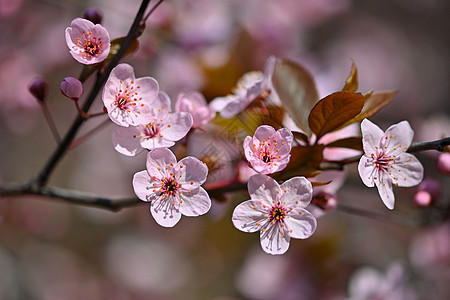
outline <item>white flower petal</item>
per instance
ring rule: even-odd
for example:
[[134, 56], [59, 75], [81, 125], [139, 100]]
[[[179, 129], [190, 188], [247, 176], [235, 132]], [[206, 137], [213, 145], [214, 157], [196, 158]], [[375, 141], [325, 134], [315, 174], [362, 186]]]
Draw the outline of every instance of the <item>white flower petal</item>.
[[138, 127], [117, 127], [112, 136], [112, 141], [115, 149], [120, 153], [124, 155], [130, 156], [134, 156], [140, 153], [144, 150], [141, 145], [139, 135], [139, 131]]
[[172, 163], [175, 164], [177, 163], [175, 155], [168, 149], [164, 148], [157, 148], [148, 153], [147, 158], [146, 164], [147, 170], [150, 176], [155, 176], [158, 178], [165, 177], [168, 172], [164, 169]]
[[276, 200], [277, 196], [276, 191], [281, 189], [280, 188], [279, 184], [273, 179], [265, 175], [259, 174], [255, 174], [249, 178], [248, 183], [248, 191], [252, 200], [256, 200], [264, 202], [272, 205], [272, 200]]
[[202, 215], [208, 212], [211, 206], [211, 201], [206, 191], [200, 186], [197, 190], [192, 190], [190, 194], [184, 191], [179, 197], [182, 202], [179, 206], [179, 210], [183, 215], [188, 216], [197, 216]]
[[387, 146], [386, 153], [390, 155], [398, 155], [403, 153], [403, 150], [406, 150], [406, 147], [409, 147], [413, 139], [414, 133], [408, 121], [404, 121], [393, 125], [388, 128], [384, 135], [386, 139], [382, 140], [383, 144], [382, 146]]
[[172, 203], [171, 199], [160, 197], [160, 199], [151, 202], [150, 210], [152, 215], [157, 223], [164, 227], [173, 227], [178, 223], [181, 218], [181, 214], [176, 207]]
[[234, 226], [238, 229], [245, 232], [255, 232], [261, 229], [261, 227], [264, 222], [264, 212], [260, 210], [258, 206], [256, 201], [252, 200], [248, 200], [239, 204], [234, 210], [232, 216], [232, 221]]
[[190, 190], [195, 189], [205, 182], [207, 177], [208, 172], [208, 168], [205, 163], [202, 162], [198, 159], [194, 157], [190, 156], [185, 158], [184, 158], [175, 166], [175, 170], [177, 170], [177, 176], [178, 174], [177, 181], [182, 184], [183, 184], [183, 188]]
[[311, 236], [315, 231], [317, 225], [317, 221], [315, 217], [309, 212], [305, 210], [303, 210], [299, 213], [294, 209], [289, 216], [285, 221], [286, 226], [289, 231], [288, 233], [290, 237], [295, 238], [301, 239], [305, 239]]
[[362, 139], [364, 151], [369, 157], [372, 153], [377, 154], [376, 146], [377, 148], [380, 144], [381, 139], [384, 137], [384, 132], [376, 125], [367, 119], [364, 119], [361, 123], [361, 128], [363, 139]]
[[372, 161], [373, 159], [363, 155], [360, 160], [358, 166], [358, 171], [361, 178], [364, 184], [368, 187], [373, 187], [374, 185], [374, 179], [375, 165]]
[[381, 173], [380, 176], [384, 179], [380, 181], [382, 182], [376, 182], [379, 194], [382, 200], [386, 207], [392, 210], [394, 207], [395, 199], [391, 182], [389, 179], [384, 178], [388, 178], [386, 174]]
[[149, 192], [152, 187], [152, 181], [153, 181], [146, 171], [140, 171], [135, 174], [132, 181], [134, 190], [139, 199], [147, 202], [152, 200]]
[[398, 186], [403, 187], [411, 187], [417, 185], [422, 181], [423, 177], [424, 169], [422, 165], [418, 159], [413, 155], [408, 153], [404, 153], [396, 160], [396, 164], [393, 165], [392, 172], [397, 179]]
[[287, 206], [294, 205], [299, 208], [303, 208], [307, 206], [311, 202], [313, 190], [312, 185], [305, 177], [293, 177], [282, 184], [280, 188], [282, 195], [283, 199], [286, 203]]
[[263, 250], [267, 253], [274, 255], [284, 254], [288, 250], [290, 241], [290, 236], [283, 231], [280, 231], [278, 224], [276, 224], [267, 227], [265, 231], [260, 231], [260, 242]]

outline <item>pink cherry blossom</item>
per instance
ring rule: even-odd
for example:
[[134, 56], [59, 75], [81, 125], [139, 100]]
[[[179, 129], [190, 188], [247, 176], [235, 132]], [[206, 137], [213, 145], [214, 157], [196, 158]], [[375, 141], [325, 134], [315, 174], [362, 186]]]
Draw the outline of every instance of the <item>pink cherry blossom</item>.
[[193, 92], [185, 94], [181, 92], [178, 96], [175, 108], [175, 112], [185, 112], [190, 113], [193, 119], [193, 128], [198, 128], [206, 124], [210, 121], [215, 117], [215, 112], [208, 105], [203, 95], [197, 92]]
[[275, 61], [275, 57], [270, 57], [267, 61], [264, 69], [264, 73], [260, 71], [252, 71], [244, 74], [239, 80], [237, 86], [233, 91], [233, 94], [228, 96], [215, 98], [210, 104], [215, 111], [220, 112], [221, 117], [228, 119], [233, 117], [244, 110], [250, 103], [265, 93], [270, 95], [271, 87], [270, 79]]
[[253, 232], [260, 231], [260, 237], [261, 245], [264, 251], [270, 254], [284, 254], [288, 249], [291, 238], [304, 239], [310, 237], [315, 231], [317, 222], [314, 216], [310, 212], [305, 209], [311, 201], [312, 195], [312, 185], [305, 177], [294, 177], [284, 182], [281, 186], [273, 179], [265, 175], [257, 174], [249, 178], [248, 189], [251, 199], [244, 202], [238, 205], [233, 212], [232, 221], [235, 227], [240, 230], [246, 232]]
[[170, 112], [171, 103], [170, 99], [165, 92], [159, 92], [157, 99], [152, 104], [150, 111], [150, 121], [144, 125], [125, 127], [119, 127], [114, 131], [112, 139], [115, 149], [120, 153], [129, 156], [134, 156], [140, 153], [145, 149], [152, 150], [152, 149], [170, 147], [177, 141], [184, 137], [189, 131], [192, 125], [192, 117], [189, 113], [183, 112]]
[[200, 185], [204, 183], [207, 177], [208, 169], [206, 165], [196, 158], [192, 157], [187, 157], [177, 162], [175, 155], [169, 150], [165, 148], [159, 148], [148, 153], [146, 164], [147, 170], [136, 173], [133, 178], [133, 187], [136, 194], [141, 201], [151, 202], [150, 211], [157, 223], [165, 227], [172, 227], [177, 224], [182, 215], [189, 216], [197, 216], [202, 215], [209, 211], [211, 205], [211, 201], [207, 193]]
[[384, 132], [377, 126], [365, 118], [361, 124], [363, 147], [365, 154], [361, 157], [358, 168], [360, 176], [364, 184], [369, 187], [377, 186], [381, 198], [383, 202], [389, 209], [393, 209], [395, 200], [392, 187], [392, 184], [402, 187], [409, 187], [417, 185], [422, 181], [423, 175], [423, 167], [416, 157], [406, 152], [412, 141], [414, 132], [407, 121], [403, 121], [390, 127]]
[[407, 269], [398, 262], [393, 262], [384, 274], [373, 268], [368, 266], [360, 268], [352, 274], [349, 284], [349, 300], [360, 300], [383, 299], [400, 299], [417, 300], [418, 296], [413, 288], [409, 285]]
[[277, 131], [272, 127], [267, 125], [262, 125], [257, 128], [253, 137], [247, 136], [244, 141], [243, 145], [246, 159], [250, 162], [254, 170], [262, 174], [271, 174], [280, 171], [285, 168], [289, 161], [293, 138], [291, 131], [285, 128], [282, 128]]
[[151, 107], [153, 102], [158, 98], [159, 88], [158, 82], [154, 78], [150, 77], [135, 78], [133, 66], [123, 63], [115, 67], [112, 71], [103, 89], [102, 96], [103, 103], [107, 110], [110, 118], [114, 123], [124, 127], [141, 125], [142, 124], [148, 124], [154, 117]]
[[76, 18], [71, 23], [71, 27], [66, 28], [65, 34], [66, 38], [66, 42], [74, 59], [83, 64], [89, 65], [98, 63], [106, 59], [110, 51], [110, 39], [108, 31], [100, 24], [95, 24], [88, 20], [80, 18]]

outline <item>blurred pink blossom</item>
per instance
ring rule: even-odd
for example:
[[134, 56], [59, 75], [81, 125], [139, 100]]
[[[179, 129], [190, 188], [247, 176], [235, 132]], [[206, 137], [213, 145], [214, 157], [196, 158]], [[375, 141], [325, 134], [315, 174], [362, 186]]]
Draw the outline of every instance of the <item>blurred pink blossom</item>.
[[383, 274], [376, 270], [370, 267], [363, 267], [355, 272], [350, 279], [349, 286], [349, 300], [370, 300], [374, 299], [387, 300], [393, 299], [412, 300], [418, 299], [417, 295], [407, 281], [407, 274], [405, 268], [398, 263], [395, 263], [390, 265], [385, 274]]
[[175, 112], [186, 112], [191, 114], [193, 121], [192, 128], [198, 128], [206, 124], [210, 121], [215, 117], [215, 111], [213, 111], [207, 103], [204, 97], [201, 93], [197, 92], [191, 92], [189, 93], [180, 93], [177, 98], [177, 101], [175, 107]]
[[363, 137], [363, 146], [365, 154], [361, 158], [358, 167], [359, 174], [364, 184], [369, 187], [377, 186], [380, 195], [383, 202], [389, 209], [393, 209], [395, 200], [392, 187], [392, 183], [401, 187], [409, 187], [417, 185], [422, 181], [423, 175], [423, 167], [418, 159], [414, 156], [406, 152], [412, 141], [414, 133], [412, 129], [407, 121], [403, 121], [390, 127], [384, 132], [377, 126], [365, 118], [361, 124], [361, 129]]
[[445, 175], [450, 175], [450, 153], [446, 152], [441, 154], [440, 154], [438, 158], [437, 167], [440, 172]]
[[264, 73], [257, 71], [252, 71], [244, 74], [239, 80], [236, 87], [233, 91], [233, 94], [225, 97], [218, 97], [212, 100], [210, 105], [215, 111], [220, 112], [221, 117], [228, 119], [233, 117], [241, 112], [252, 102], [265, 93], [270, 94], [272, 89], [270, 79], [275, 61], [275, 57], [269, 57], [264, 68]]
[[136, 194], [140, 200], [150, 202], [151, 206], [150, 210], [152, 215], [157, 223], [165, 227], [172, 227], [176, 225], [180, 219], [181, 215], [190, 216], [197, 216], [202, 215], [208, 212], [211, 206], [211, 201], [207, 193], [200, 185], [206, 181], [208, 170], [207, 166], [195, 157], [187, 157], [177, 162], [175, 155], [169, 150], [165, 148], [160, 148], [151, 151], [147, 156], [147, 170], [136, 173], [133, 178], [133, 187]]
[[250, 178], [248, 184], [248, 189], [251, 199], [241, 203], [236, 207], [233, 213], [232, 220], [235, 227], [240, 230], [246, 232], [253, 232], [260, 231], [260, 238], [262, 249], [266, 252], [273, 255], [285, 253], [289, 249], [290, 237], [295, 238], [304, 239], [310, 237], [315, 231], [317, 222], [314, 216], [305, 209], [311, 201], [312, 193], [312, 185], [305, 177], [294, 177], [284, 182], [281, 186], [273, 179], [265, 175], [257, 174]]

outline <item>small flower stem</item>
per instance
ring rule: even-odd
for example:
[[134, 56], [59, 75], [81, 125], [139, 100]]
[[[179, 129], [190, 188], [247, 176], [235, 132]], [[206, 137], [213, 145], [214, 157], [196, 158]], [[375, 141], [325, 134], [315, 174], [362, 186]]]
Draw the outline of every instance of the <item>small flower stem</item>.
[[337, 211], [345, 212], [346, 213], [363, 217], [368, 218], [382, 222], [389, 223], [402, 226], [413, 227], [418, 225], [418, 222], [415, 222], [409, 219], [408, 220], [401, 218], [389, 215], [379, 213], [358, 208], [342, 204], [338, 204]]
[[80, 107], [78, 102], [75, 102], [75, 105], [79, 114], [79, 116], [85, 120], [87, 120], [89, 118], [88, 114], [85, 113]]
[[155, 10], [164, 0], [159, 0], [149, 11], [145, 16], [142, 21], [142, 25], [146, 22], [149, 17]]
[[105, 120], [93, 128], [83, 135], [73, 140], [71, 144], [69, 145], [68, 150], [70, 150], [76, 147], [87, 140], [90, 137], [95, 133], [107, 125], [110, 124], [109, 119], [105, 119]]
[[61, 141], [61, 137], [57, 129], [56, 124], [50, 112], [46, 103], [45, 102], [41, 102], [41, 107], [47, 122], [52, 133], [57, 143], [60, 143]]

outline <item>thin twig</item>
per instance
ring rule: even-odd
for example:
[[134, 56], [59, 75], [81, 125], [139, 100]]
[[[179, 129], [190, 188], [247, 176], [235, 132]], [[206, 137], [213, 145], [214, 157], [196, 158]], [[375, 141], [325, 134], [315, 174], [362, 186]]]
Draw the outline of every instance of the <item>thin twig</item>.
[[418, 225], [418, 223], [413, 221], [409, 219], [408, 220], [394, 216], [379, 213], [358, 208], [341, 204], [339, 204], [336, 210], [339, 211], [375, 220], [385, 223], [391, 223], [396, 225], [409, 226], [413, 227]]
[[410, 153], [428, 150], [436, 150], [442, 152], [443, 152], [446, 146], [450, 145], [450, 137], [447, 137], [442, 139], [428, 142], [414, 143], [408, 148], [407, 152], [411, 152]]
[[68, 150], [71, 150], [76, 147], [82, 143], [91, 136], [95, 133], [107, 125], [111, 123], [109, 119], [105, 119], [104, 121], [99, 124], [95, 127], [90, 130], [83, 135], [73, 140], [69, 147], [68, 146]]
[[57, 143], [60, 143], [61, 141], [61, 137], [57, 129], [56, 124], [50, 112], [46, 103], [45, 102], [41, 102], [41, 107], [50, 129]]
[[164, 0], [159, 0], [149, 11], [145, 16], [143, 19], [142, 23], [145, 23], [149, 17], [155, 10]]

